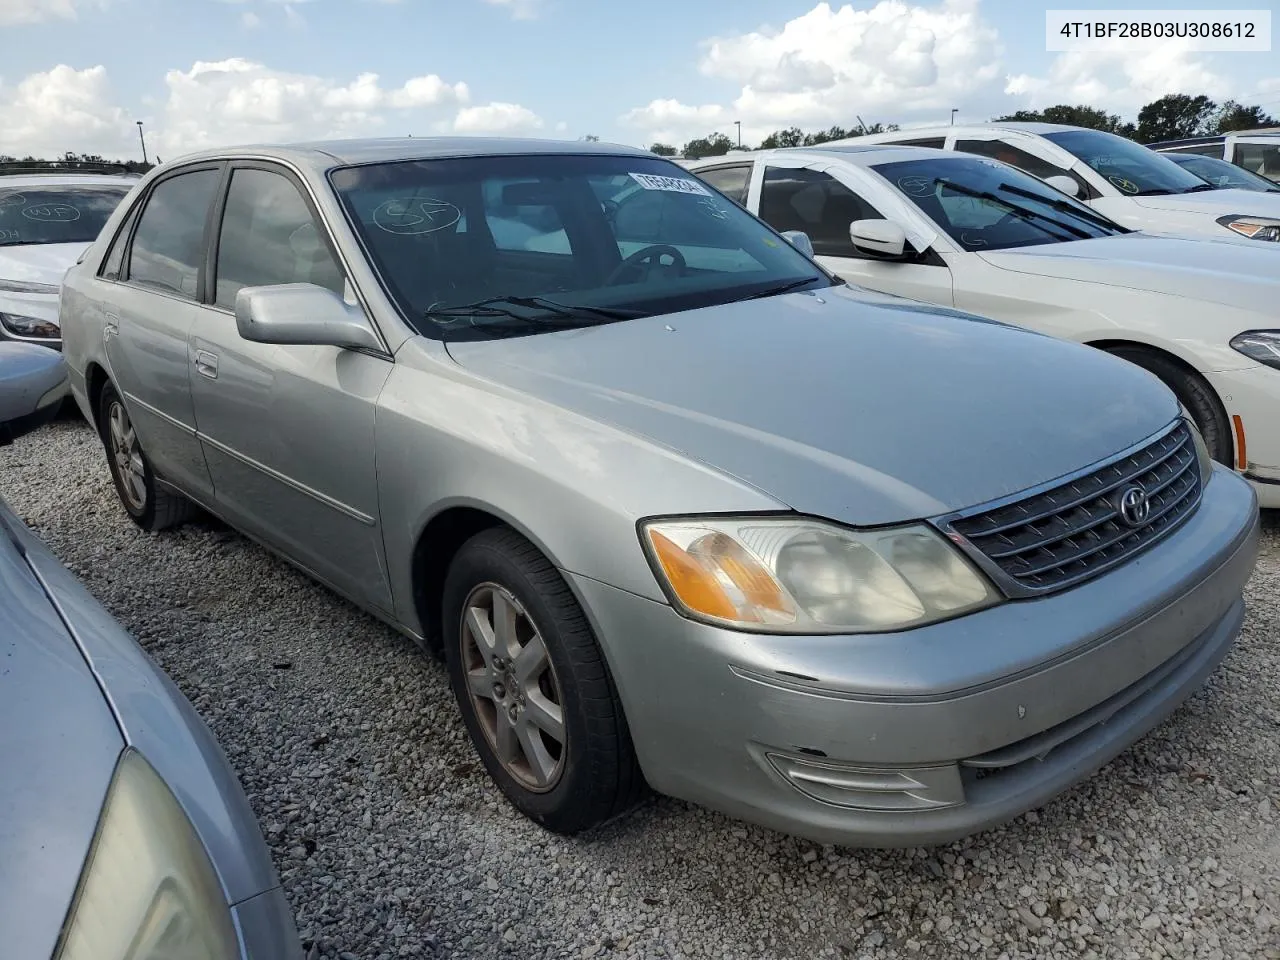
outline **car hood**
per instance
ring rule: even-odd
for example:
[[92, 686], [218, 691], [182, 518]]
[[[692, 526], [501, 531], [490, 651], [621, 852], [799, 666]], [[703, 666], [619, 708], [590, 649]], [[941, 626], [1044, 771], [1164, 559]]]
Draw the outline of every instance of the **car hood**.
[[1188, 299], [1201, 300], [1271, 314], [1280, 295], [1280, 248], [1280, 244], [1244, 241], [1171, 237], [1134, 233], [1107, 237], [979, 253], [980, 258], [996, 267], [1020, 273], [1155, 292]]
[[0, 930], [4, 930], [5, 954], [17, 957], [51, 957], [77, 884], [124, 740], [96, 680], [10, 531], [15, 520], [0, 500], [0, 771]]
[[1153, 376], [1098, 351], [956, 312], [838, 287], [582, 329], [490, 341], [450, 343], [454, 359], [473, 372], [664, 445], [749, 483], [797, 511], [852, 524], [881, 524], [942, 514], [1011, 494], [1083, 468], [1150, 436], [1178, 416], [1175, 399]]
[[41, 283], [60, 286], [67, 271], [91, 244], [87, 243], [59, 243], [55, 244], [34, 244], [0, 247], [0, 279]]
[[1280, 194], [1274, 194], [1230, 188], [1192, 193], [1130, 197], [1133, 202], [1148, 209], [1179, 211], [1217, 215], [1236, 214], [1275, 218], [1280, 218]]

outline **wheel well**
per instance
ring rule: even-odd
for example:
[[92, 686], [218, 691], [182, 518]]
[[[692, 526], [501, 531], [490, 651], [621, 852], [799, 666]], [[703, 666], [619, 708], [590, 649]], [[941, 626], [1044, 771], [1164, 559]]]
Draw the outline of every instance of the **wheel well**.
[[98, 426], [98, 413], [100, 397], [108, 379], [106, 372], [102, 367], [95, 363], [89, 363], [86, 372], [86, 390], [90, 409], [91, 421], [95, 427]]
[[499, 518], [480, 509], [468, 507], [455, 507], [446, 510], [431, 519], [421, 533], [415, 546], [412, 559], [412, 576], [415, 609], [429, 647], [438, 654], [443, 648], [439, 621], [444, 584], [450, 564], [462, 545], [475, 535], [490, 528], [507, 525]]

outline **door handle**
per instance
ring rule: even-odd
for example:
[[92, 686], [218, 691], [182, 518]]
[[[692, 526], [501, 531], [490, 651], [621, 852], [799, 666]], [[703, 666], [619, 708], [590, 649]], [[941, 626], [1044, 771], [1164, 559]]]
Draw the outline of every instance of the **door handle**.
[[194, 362], [197, 370], [200, 374], [210, 379], [217, 379], [218, 373], [218, 360], [217, 356], [207, 351], [199, 350], [196, 353]]
[[119, 327], [118, 318], [112, 315], [107, 315], [104, 322], [103, 331], [103, 339], [105, 344], [111, 337], [117, 336], [119, 332]]

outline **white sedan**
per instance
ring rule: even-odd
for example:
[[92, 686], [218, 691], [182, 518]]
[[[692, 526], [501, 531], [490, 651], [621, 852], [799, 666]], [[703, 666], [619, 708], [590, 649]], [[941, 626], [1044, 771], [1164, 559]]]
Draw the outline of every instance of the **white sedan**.
[[1255, 484], [1262, 506], [1280, 508], [1280, 249], [1267, 244], [1145, 235], [1125, 228], [1032, 177], [995, 160], [917, 147], [828, 146], [713, 158], [691, 165], [695, 174], [782, 232], [804, 232], [819, 263], [849, 282], [878, 291], [960, 309], [1107, 350], [1149, 370], [1169, 386], [1196, 421], [1215, 459], [1240, 471]]

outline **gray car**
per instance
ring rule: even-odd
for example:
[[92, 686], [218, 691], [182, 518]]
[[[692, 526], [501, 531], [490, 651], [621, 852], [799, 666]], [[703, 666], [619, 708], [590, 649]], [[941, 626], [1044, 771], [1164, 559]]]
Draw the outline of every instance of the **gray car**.
[[580, 143], [411, 138], [198, 153], [150, 174], [65, 282], [61, 318], [75, 399], [100, 432], [124, 508], [146, 530], [179, 523], [198, 503], [445, 658], [463, 718], [487, 770], [519, 810], [557, 832], [579, 832], [628, 809], [644, 786], [822, 842], [889, 846], [940, 842], [1009, 820], [1084, 778], [1175, 710], [1227, 654], [1242, 625], [1242, 589], [1257, 555], [1258, 504], [1244, 481], [1213, 465], [1171, 393], [1149, 374], [1104, 354], [963, 314], [849, 288], [832, 278], [787, 240], [674, 164], [637, 150]]
[[[6, 957], [66, 960], [164, 960], [286, 960], [301, 956], [297, 930], [248, 802], [211, 734], [173, 684], [0, 500], [0, 766], [0, 924]], [[7, 443], [53, 416], [67, 393], [67, 376], [60, 355], [39, 345], [0, 343], [0, 443]]]

